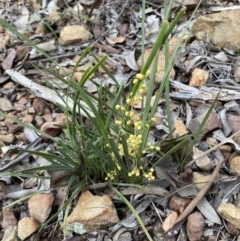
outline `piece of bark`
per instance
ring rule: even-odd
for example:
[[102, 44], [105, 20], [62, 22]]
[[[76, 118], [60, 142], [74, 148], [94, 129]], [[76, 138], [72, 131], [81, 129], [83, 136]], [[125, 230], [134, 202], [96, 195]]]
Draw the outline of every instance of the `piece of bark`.
[[232, 86], [233, 89], [228, 89], [227, 87], [229, 86], [224, 86], [221, 90], [221, 86], [218, 87], [220, 88], [203, 86], [201, 88], [197, 88], [180, 83], [181, 82], [171, 80], [170, 82], [172, 87], [177, 89], [179, 91], [170, 93], [170, 97], [183, 100], [200, 100], [211, 101], [215, 100], [216, 97], [219, 93], [218, 100], [224, 101], [235, 100], [236, 100], [240, 99], [240, 91], [239, 93], [240, 88], [236, 87], [237, 86]]
[[[47, 87], [38, 84], [27, 78], [21, 74], [15, 71], [11, 70], [6, 70], [6, 72], [10, 77], [11, 75], [12, 80], [20, 84], [28, 89], [29, 89], [38, 97], [46, 100], [57, 105], [63, 106], [65, 109], [66, 103], [66, 101], [69, 109], [70, 110], [72, 110], [74, 103], [71, 99], [66, 96], [62, 95], [61, 99], [58, 94], [53, 90], [52, 90]], [[94, 116], [93, 112], [90, 109], [84, 101], [80, 101], [81, 106], [83, 106], [88, 112], [90, 116]], [[82, 110], [80, 110], [80, 114], [86, 117], [87, 117], [87, 114]], [[77, 112], [79, 108], [76, 108]]]

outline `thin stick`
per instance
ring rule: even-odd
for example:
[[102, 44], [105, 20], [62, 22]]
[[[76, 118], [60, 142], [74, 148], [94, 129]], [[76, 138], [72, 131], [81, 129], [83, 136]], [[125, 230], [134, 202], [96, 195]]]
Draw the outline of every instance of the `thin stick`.
[[[221, 167], [225, 160], [220, 160], [214, 171], [209, 178], [207, 182], [204, 186], [199, 192], [196, 196], [189, 204], [180, 215], [177, 219], [174, 225], [175, 226], [170, 230], [174, 230], [177, 228], [173, 228], [175, 227], [179, 226], [178, 224], [184, 221], [187, 217], [194, 209], [200, 201], [205, 195], [210, 188], [212, 184], [216, 178], [221, 168]], [[171, 231], [164, 234], [167, 236], [172, 236], [177, 233], [174, 232], [173, 234]]]

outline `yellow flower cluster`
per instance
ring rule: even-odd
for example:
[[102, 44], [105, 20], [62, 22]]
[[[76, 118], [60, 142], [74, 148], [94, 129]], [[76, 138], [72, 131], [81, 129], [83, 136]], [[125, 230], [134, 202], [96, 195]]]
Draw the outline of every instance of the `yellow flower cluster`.
[[155, 177], [153, 175], [154, 169], [152, 168], [150, 168], [149, 172], [144, 174], [144, 177], [150, 181], [153, 180], [155, 180]]
[[[119, 114], [119, 118], [115, 122], [127, 136], [127, 141], [128, 155], [132, 162], [132, 170], [128, 174], [129, 177], [143, 177], [149, 180], [154, 180], [155, 178], [153, 174], [154, 170], [152, 167], [147, 173], [141, 165], [141, 156], [150, 151], [161, 151], [159, 146], [156, 147], [149, 142], [144, 146], [141, 147], [143, 141], [143, 137], [141, 131], [145, 130], [150, 128], [152, 122], [156, 121], [155, 117], [152, 118], [143, 126], [141, 115], [135, 113], [133, 109], [134, 106], [138, 105], [139, 101], [143, 101], [143, 96], [147, 91], [147, 85], [143, 82], [150, 73], [150, 71], [147, 71], [146, 75], [140, 74], [136, 74], [133, 84], [139, 84], [139, 88], [136, 94], [130, 93], [129, 97], [126, 101], [126, 106], [118, 104], [115, 107], [115, 109], [120, 111]], [[115, 160], [116, 166], [116, 170], [112, 171], [107, 174], [106, 180], [112, 180], [116, 179], [117, 172], [121, 170], [121, 167], [118, 165], [117, 160], [113, 153], [111, 153], [112, 159]], [[120, 137], [118, 140], [118, 147], [119, 155], [123, 158], [125, 154], [121, 138]], [[126, 127], [132, 125], [134, 129], [133, 132], [135, 134], [127, 134], [129, 133], [124, 131]], [[139, 156], [140, 146], [142, 152]]]
[[140, 170], [142, 170], [136, 167], [134, 167], [132, 171], [128, 173], [129, 178], [130, 177], [135, 176], [137, 177], [140, 176]]
[[107, 181], [110, 180], [111, 181], [115, 180], [115, 179], [117, 175], [117, 173], [115, 169], [114, 171], [110, 171], [110, 173], [107, 173], [107, 177], [105, 177], [106, 182]]
[[155, 178], [153, 174], [154, 170], [155, 169], [151, 168], [150, 169], [148, 173], [145, 173], [142, 166], [139, 167], [141, 168], [134, 167], [132, 171], [128, 173], [129, 178], [130, 177], [134, 176], [139, 177], [142, 171], [143, 176], [150, 181], [155, 180]]
[[[133, 135], [131, 134], [127, 139], [128, 149], [128, 153], [131, 158], [133, 162], [136, 162], [137, 155], [137, 151], [142, 142], [142, 135], [138, 134], [140, 135]], [[118, 145], [119, 155], [123, 157], [124, 155], [123, 145], [119, 143]]]

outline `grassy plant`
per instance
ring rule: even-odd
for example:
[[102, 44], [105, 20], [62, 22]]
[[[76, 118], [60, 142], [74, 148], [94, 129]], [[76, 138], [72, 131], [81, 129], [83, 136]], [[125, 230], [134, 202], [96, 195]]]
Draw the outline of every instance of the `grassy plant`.
[[[55, 144], [57, 152], [52, 151], [46, 152], [27, 152], [44, 157], [51, 162], [51, 166], [44, 166], [18, 172], [12, 172], [11, 176], [29, 176], [32, 171], [39, 170], [63, 170], [69, 172], [69, 175], [65, 175], [65, 179], [70, 180], [68, 183], [68, 190], [72, 189], [71, 195], [66, 197], [65, 210], [65, 221], [71, 206], [71, 202], [84, 186], [99, 181], [104, 181], [109, 182], [112, 188], [120, 195], [116, 189], [114, 189], [111, 183], [143, 184], [155, 179], [154, 172], [154, 167], [167, 157], [177, 152], [181, 147], [185, 145], [189, 138], [193, 136], [196, 141], [204, 124], [204, 122], [196, 135], [188, 135], [173, 141], [172, 147], [165, 152], [161, 151], [161, 147], [160, 143], [154, 144], [148, 141], [149, 133], [152, 129], [152, 125], [156, 120], [154, 116], [158, 104], [165, 91], [167, 102], [167, 113], [169, 121], [170, 135], [172, 138], [172, 131], [169, 107], [170, 103], [169, 92], [169, 75], [175, 59], [177, 55], [177, 49], [170, 60], [167, 52], [169, 35], [182, 16], [186, 12], [182, 8], [171, 23], [168, 22], [170, 11], [173, 1], [171, 0], [165, 10], [166, 16], [163, 22], [156, 41], [149, 56], [140, 72], [131, 81], [129, 94], [125, 93], [123, 85], [119, 85], [112, 74], [110, 73], [105, 65], [106, 55], [100, 59], [92, 52], [90, 47], [84, 51], [76, 64], [74, 69], [68, 80], [64, 79], [55, 72], [49, 70], [47, 71], [68, 85], [66, 95], [74, 101], [73, 109], [70, 109], [66, 101], [66, 106], [62, 107], [66, 115], [67, 122], [64, 131], [66, 137], [65, 141], [55, 138], [50, 137]], [[96, 95], [91, 94], [84, 88], [84, 84], [89, 80], [90, 76], [94, 75], [100, 66], [112, 79], [118, 87], [117, 91], [113, 92], [99, 84], [95, 83], [98, 90]], [[157, 65], [157, 56], [165, 43], [166, 60], [165, 73], [164, 78], [159, 87], [154, 103], [151, 106], [151, 100], [155, 90], [155, 78], [156, 74], [159, 69]], [[95, 60], [95, 66], [87, 68], [79, 84], [72, 78], [78, 65], [86, 55], [91, 55]], [[34, 48], [35, 48], [52, 63], [57, 64], [49, 55], [37, 47], [36, 44], [20, 33], [14, 28], [4, 21], [0, 19], [0, 24], [4, 26]], [[86, 124], [86, 117], [79, 115], [82, 111], [84, 113], [91, 125], [90, 129]], [[136, 112], [135, 106], [141, 103], [142, 107], [141, 112]], [[144, 158], [148, 153], [155, 157], [148, 159], [143, 163]], [[87, 105], [89, 109], [81, 105], [79, 101], [84, 101]], [[0, 175], [9, 175], [9, 171]], [[141, 49], [144, 50], [144, 42]], [[92, 114], [88, 113], [90, 108]], [[22, 125], [27, 126], [27, 124], [21, 123]], [[143, 0], [143, 10], [145, 2]], [[58, 184], [64, 179], [60, 179]], [[70, 92], [74, 89], [74, 93]], [[2, 115], [6, 116], [3, 112]]]

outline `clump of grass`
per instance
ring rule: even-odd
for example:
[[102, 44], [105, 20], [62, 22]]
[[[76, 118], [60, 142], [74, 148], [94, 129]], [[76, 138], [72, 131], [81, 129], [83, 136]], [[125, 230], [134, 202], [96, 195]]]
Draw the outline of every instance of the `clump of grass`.
[[[61, 106], [67, 117], [67, 122], [64, 131], [66, 138], [64, 141], [57, 138], [50, 137], [55, 144], [57, 152], [51, 151], [45, 152], [37, 151], [39, 152], [27, 151], [43, 157], [50, 161], [51, 166], [45, 166], [10, 173], [13, 176], [29, 176], [32, 171], [39, 170], [64, 170], [70, 172], [66, 177], [68, 180], [68, 192], [64, 206], [62, 207], [65, 211], [65, 222], [69, 211], [72, 201], [85, 186], [93, 182], [104, 181], [108, 182], [111, 187], [116, 183], [122, 182], [129, 184], [143, 184], [155, 180], [154, 167], [167, 157], [177, 152], [188, 140], [189, 136], [183, 137], [169, 150], [165, 152], [161, 152], [161, 144], [157, 143], [153, 144], [148, 140], [152, 125], [156, 120], [154, 116], [160, 99], [163, 95], [165, 90], [167, 100], [168, 110], [170, 105], [169, 94], [169, 74], [172, 68], [177, 51], [177, 49], [170, 60], [166, 53], [165, 75], [159, 87], [153, 104], [150, 103], [155, 90], [155, 77], [157, 72], [162, 70], [157, 65], [158, 54], [164, 44], [167, 51], [168, 46], [168, 38], [172, 31], [186, 10], [181, 8], [171, 23], [168, 22], [170, 11], [173, 1], [171, 0], [169, 6], [166, 5], [166, 18], [163, 22], [156, 41], [153, 47], [149, 57], [141, 70], [130, 82], [130, 91], [128, 96], [125, 92], [123, 85], [119, 85], [104, 63], [108, 56], [105, 56], [100, 59], [91, 51], [91, 47], [87, 48], [82, 54], [77, 62], [71, 75], [67, 80], [53, 71], [47, 71], [68, 85], [67, 94], [68, 98], [73, 100], [74, 105], [71, 110], [64, 99], [66, 106]], [[112, 79], [116, 84], [118, 88], [115, 92], [110, 92], [110, 90], [100, 84], [95, 83], [97, 87], [97, 95], [90, 94], [83, 86], [89, 80], [90, 76], [93, 76], [100, 66]], [[95, 60], [95, 65], [87, 69], [82, 77], [80, 83], [75, 82], [73, 77], [78, 65], [86, 55], [91, 55]], [[46, 53], [37, 47], [36, 44], [20, 33], [14, 28], [2, 20], [0, 20], [0, 24], [4, 26], [38, 51], [56, 65], [55, 61]], [[135, 106], [141, 104], [142, 108], [140, 113], [135, 110]], [[86, 123], [86, 116], [91, 124], [91, 129]], [[81, 101], [85, 102], [88, 108], [81, 105]], [[9, 173], [1, 173], [0, 176], [9, 175]], [[144, 158], [150, 153], [151, 158]], [[171, 119], [169, 119], [169, 125], [171, 128]], [[26, 127], [30, 127], [26, 124], [20, 123]], [[197, 136], [193, 135], [196, 142]], [[79, 115], [84, 112], [85, 116]], [[198, 136], [201, 130], [199, 129]]]

